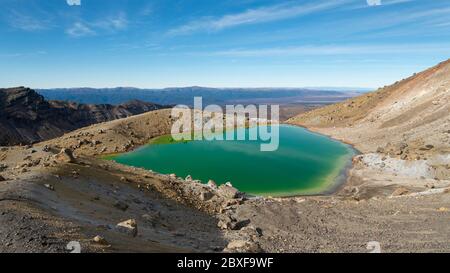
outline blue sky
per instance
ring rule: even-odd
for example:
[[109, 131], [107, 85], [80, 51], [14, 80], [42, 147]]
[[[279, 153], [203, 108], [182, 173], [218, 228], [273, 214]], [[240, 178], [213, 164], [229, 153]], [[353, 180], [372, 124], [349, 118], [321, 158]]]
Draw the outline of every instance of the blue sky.
[[450, 58], [450, 0], [302, 0], [284, 1], [262, 0], [95, 0], [0, 0], [0, 87], [24, 85], [35, 88], [88, 86], [93, 87], [129, 86], [154, 88], [195, 85], [217, 87], [309, 87], [324, 86], [347, 87], [378, 87], [389, 84]]

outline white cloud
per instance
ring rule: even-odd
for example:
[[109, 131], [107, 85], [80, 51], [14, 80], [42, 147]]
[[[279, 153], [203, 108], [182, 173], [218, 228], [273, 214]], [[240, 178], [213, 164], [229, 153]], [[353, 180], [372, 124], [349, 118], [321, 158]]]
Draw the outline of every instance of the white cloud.
[[97, 20], [93, 22], [81, 21], [75, 23], [70, 27], [66, 31], [67, 34], [72, 37], [79, 37], [92, 36], [102, 32], [111, 33], [122, 30], [126, 29], [128, 26], [128, 21], [124, 13], [121, 13], [117, 16], [113, 16]]
[[171, 35], [180, 35], [200, 31], [217, 31], [242, 25], [248, 25], [282, 20], [313, 13], [333, 8], [349, 1], [345, 0], [339, 0], [337, 1], [322, 1], [317, 3], [301, 4], [294, 5], [293, 2], [260, 8], [256, 9], [252, 9], [239, 13], [225, 15], [217, 18], [209, 17], [205, 17], [198, 20], [192, 21], [182, 26], [172, 29], [167, 33]]
[[127, 16], [123, 13], [120, 13], [116, 16], [111, 16], [97, 21], [91, 24], [95, 27], [101, 28], [109, 31], [113, 31], [122, 30], [127, 28], [128, 24]]
[[81, 0], [66, 0], [67, 4], [70, 6], [81, 6]]
[[380, 6], [382, 4], [381, 0], [367, 0], [367, 4], [370, 6]]
[[30, 15], [23, 14], [15, 11], [12, 11], [10, 16], [9, 19], [9, 23], [12, 27], [26, 31], [31, 31], [29, 32], [44, 30], [48, 28], [50, 23], [46, 20], [39, 19], [34, 17]]
[[81, 37], [95, 35], [95, 31], [93, 30], [88, 26], [83, 23], [79, 22], [75, 22], [70, 28], [69, 27], [66, 31], [67, 34], [72, 37]]

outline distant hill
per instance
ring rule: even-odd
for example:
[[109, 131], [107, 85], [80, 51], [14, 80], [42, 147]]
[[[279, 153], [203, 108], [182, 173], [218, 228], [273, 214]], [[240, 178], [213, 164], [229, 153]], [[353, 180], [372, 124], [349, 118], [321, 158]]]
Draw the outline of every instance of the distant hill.
[[194, 87], [155, 89], [140, 89], [128, 87], [119, 87], [117, 88], [105, 88], [101, 89], [85, 88], [53, 89], [39, 89], [38, 92], [50, 100], [65, 100], [76, 101], [80, 103], [109, 104], [119, 104], [134, 99], [166, 105], [172, 105], [179, 104], [192, 105], [194, 96], [202, 96], [204, 104], [216, 104], [223, 105], [231, 103], [275, 103], [284, 104], [286, 103], [331, 102], [341, 101], [345, 99], [356, 95], [355, 92], [350, 92], [327, 90], [314, 90], [294, 88], [216, 88]]
[[98, 123], [131, 116], [158, 109], [165, 108], [157, 104], [134, 100], [120, 105], [101, 104], [97, 105], [91, 104], [80, 104], [75, 102], [57, 101], [48, 101], [32, 89], [21, 87], [16, 88], [0, 89], [0, 146], [22, 144], [27, 144], [53, 138], [60, 136], [67, 132], [83, 127]]

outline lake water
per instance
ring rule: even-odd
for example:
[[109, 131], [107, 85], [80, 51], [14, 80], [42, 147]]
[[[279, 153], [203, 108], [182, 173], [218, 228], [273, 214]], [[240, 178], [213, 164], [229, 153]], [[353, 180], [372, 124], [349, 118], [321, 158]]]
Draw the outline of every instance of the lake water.
[[[197, 141], [170, 143], [156, 140], [153, 144], [146, 145], [134, 151], [109, 157], [110, 159], [122, 164], [148, 169], [164, 174], [174, 173], [180, 177], [191, 176], [206, 183], [210, 178], [218, 184], [222, 184], [229, 181], [241, 191], [255, 195], [270, 196], [286, 196], [320, 194], [330, 193], [345, 180], [346, 169], [351, 165], [352, 158], [355, 154], [355, 150], [350, 146], [319, 134], [313, 133], [300, 127], [285, 125], [279, 125], [280, 137], [279, 150], [272, 152], [260, 152], [260, 141]], [[236, 130], [246, 130], [247, 135], [249, 130], [257, 130], [257, 128], [246, 129], [242, 128]]]

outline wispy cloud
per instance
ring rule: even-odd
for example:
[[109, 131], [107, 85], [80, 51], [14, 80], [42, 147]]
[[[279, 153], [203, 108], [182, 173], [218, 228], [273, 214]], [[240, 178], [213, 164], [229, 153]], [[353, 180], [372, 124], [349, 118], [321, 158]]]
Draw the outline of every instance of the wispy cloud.
[[42, 51], [42, 50], [40, 51], [24, 53], [8, 53], [0, 54], [0, 58], [9, 58], [24, 57], [37, 56], [42, 55], [46, 55], [47, 53], [46, 51]]
[[97, 34], [102, 31], [107, 32], [113, 33], [117, 31], [125, 30], [128, 26], [128, 21], [126, 16], [124, 13], [120, 13], [117, 15], [108, 17], [91, 22], [81, 21], [76, 22], [67, 29], [65, 33], [72, 37], [78, 38], [80, 37], [93, 36]]
[[329, 9], [334, 8], [347, 2], [350, 2], [347, 0], [337, 0], [333, 1], [322, 1], [314, 3], [304, 4], [298, 4], [298, 1], [255, 9], [251, 9], [240, 13], [229, 14], [218, 18], [210, 17], [204, 17], [197, 20], [191, 21], [184, 25], [172, 29], [167, 33], [170, 35], [183, 35], [201, 31], [209, 31], [207, 32], [217, 31], [238, 26], [270, 22], [302, 16]]
[[450, 19], [450, 7], [444, 7], [440, 8], [427, 9], [423, 10], [410, 10], [404, 13], [392, 12], [380, 14], [376, 16], [368, 18], [359, 24], [360, 27], [364, 27], [366, 31], [367, 30], [382, 29], [391, 27], [400, 26], [403, 24], [409, 23], [417, 25], [430, 25], [430, 22], [445, 21]]
[[291, 47], [280, 47], [256, 49], [237, 49], [204, 53], [196, 53], [202, 55], [233, 57], [264, 57], [297, 56], [340, 55], [379, 54], [391, 54], [414, 53], [445, 52], [450, 53], [450, 45], [444, 46], [441, 44], [418, 44], [414, 45], [398, 44], [392, 45], [343, 45], [345, 46], [336, 45], [322, 46], [314, 45]]
[[90, 27], [85, 24], [81, 22], [77, 22], [67, 29], [66, 28], [66, 32], [69, 36], [77, 38], [80, 37], [91, 36], [96, 34], [96, 32], [90, 28]]
[[31, 15], [25, 14], [15, 11], [11, 11], [8, 22], [11, 27], [22, 30], [31, 32], [36, 31], [44, 30], [49, 28], [49, 21], [47, 20], [39, 19]]
[[418, 0], [382, 0], [382, 1], [380, 0], [381, 5], [385, 5], [383, 6], [390, 5], [402, 4], [416, 1]]
[[107, 17], [103, 19], [96, 21], [91, 24], [94, 27], [96, 27], [104, 29], [110, 31], [116, 31], [126, 29], [128, 25], [128, 22], [127, 17], [125, 13], [122, 12], [115, 16], [113, 16]]

